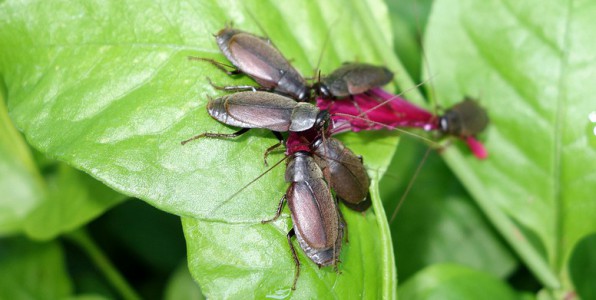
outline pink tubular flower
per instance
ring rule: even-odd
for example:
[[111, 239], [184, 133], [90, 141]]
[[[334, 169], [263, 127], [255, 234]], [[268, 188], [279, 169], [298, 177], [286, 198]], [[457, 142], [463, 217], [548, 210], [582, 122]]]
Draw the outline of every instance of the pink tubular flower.
[[[333, 100], [325, 99], [320, 97], [316, 99], [318, 108], [328, 110], [332, 117], [334, 130], [333, 134], [349, 131], [357, 132], [364, 130], [375, 130], [399, 128], [420, 128], [427, 131], [436, 130], [441, 130], [440, 122], [441, 117], [436, 115], [409, 102], [405, 99], [387, 92], [380, 88], [374, 88], [365, 93], [354, 95], [349, 98], [338, 100]], [[487, 157], [488, 153], [483, 144], [472, 136], [457, 136], [461, 139], [464, 140], [472, 152], [477, 158], [482, 159]]]

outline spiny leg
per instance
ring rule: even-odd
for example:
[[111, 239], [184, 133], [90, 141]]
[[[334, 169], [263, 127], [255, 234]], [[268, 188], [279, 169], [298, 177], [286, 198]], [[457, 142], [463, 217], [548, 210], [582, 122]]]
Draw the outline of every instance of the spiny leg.
[[[242, 74], [242, 72], [233, 66], [223, 63], [217, 61], [213, 59], [208, 58], [204, 58], [192, 56], [188, 56], [188, 60], [205, 61], [210, 63], [222, 71], [231, 76], [236, 75]], [[225, 69], [228, 68], [230, 69]]]
[[283, 144], [284, 142], [283, 136], [279, 132], [275, 131], [272, 131], [272, 132], [279, 142], [274, 145], [267, 148], [264, 154], [264, 165], [267, 166], [268, 166], [267, 158], [270, 152], [271, 152]]
[[263, 224], [271, 222], [277, 220], [281, 214], [281, 212], [286, 201], [286, 195], [284, 194], [281, 199], [278, 205], [278, 207], [275, 215], [273, 218], [266, 220], [262, 220], [261, 223]]
[[296, 251], [292, 243], [291, 237], [292, 238], [295, 234], [294, 227], [288, 232], [287, 236], [287, 240], [291, 250], [293, 259], [295, 264], [295, 274], [292, 287], [292, 290], [295, 290], [297, 281], [300, 274], [300, 262], [297, 255]]
[[203, 133], [195, 136], [189, 139], [182, 141], [181, 144], [184, 145], [190, 141], [205, 137], [210, 138], [235, 138], [247, 132], [250, 128], [244, 128], [234, 133], [229, 134], [215, 133]]
[[210, 78], [206, 77], [210, 85], [214, 88], [218, 90], [229, 91], [233, 92], [248, 91], [254, 91], [252, 92], [261, 91], [270, 91], [270, 89], [263, 88], [250, 85], [227, 86], [220, 86], [213, 83]]

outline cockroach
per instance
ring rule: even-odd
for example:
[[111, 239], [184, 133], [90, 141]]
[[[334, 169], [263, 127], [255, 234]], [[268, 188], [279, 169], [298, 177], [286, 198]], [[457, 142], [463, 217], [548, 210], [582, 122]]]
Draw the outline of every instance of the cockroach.
[[[251, 128], [260, 128], [272, 130], [280, 140], [280, 145], [283, 140], [278, 132], [301, 132], [309, 129], [324, 130], [330, 122], [329, 113], [325, 110], [319, 110], [315, 105], [304, 102], [297, 102], [290, 98], [274, 93], [256, 91], [258, 92], [240, 92], [209, 100], [207, 107], [208, 113], [215, 119], [225, 124], [243, 128], [232, 134], [210, 133], [202, 133], [182, 142], [183, 145], [192, 140], [204, 137], [217, 138], [234, 138], [246, 132]], [[274, 148], [279, 144], [267, 149], [265, 156]]]
[[384, 67], [363, 63], [346, 63], [312, 86], [309, 86], [304, 78], [269, 40], [244, 31], [227, 27], [219, 31], [216, 37], [216, 41], [221, 51], [236, 69], [229, 71], [223, 64], [211, 59], [204, 58], [190, 57], [191, 59], [208, 61], [229, 75], [246, 74], [255, 80], [262, 88], [251, 86], [213, 86], [219, 89], [231, 91], [254, 90], [266, 90], [286, 95], [299, 101], [309, 101], [312, 90], [323, 97], [337, 99], [364, 92], [373, 88], [382, 86], [390, 82], [393, 78], [393, 73]]
[[321, 97], [328, 99], [332, 98], [337, 99], [363, 93], [374, 88], [380, 87], [387, 84], [392, 81], [394, 75], [390, 70], [382, 66], [377, 66], [364, 63], [346, 63], [327, 76], [320, 79], [321, 80], [313, 85], [314, 92]]
[[[232, 64], [236, 69], [231, 71], [225, 68], [225, 65], [214, 60], [205, 58], [189, 57], [189, 59], [208, 61], [225, 72], [230, 75], [237, 74], [246, 74], [256, 81], [265, 90], [270, 91], [288, 96], [299, 101], [306, 101], [310, 99], [310, 88], [302, 76], [277, 49], [273, 46], [269, 40], [240, 30], [227, 27], [219, 31], [216, 36], [216, 41], [220, 49], [224, 55]], [[233, 91], [250, 90], [262, 90], [261, 88], [250, 86], [239, 86], [217, 87], [216, 88]]]
[[292, 288], [294, 291], [300, 272], [300, 262], [291, 239], [294, 235], [307, 256], [320, 267], [327, 266], [337, 266], [342, 243], [345, 224], [338, 209], [336, 201], [331, 194], [329, 186], [324, 179], [323, 172], [310, 153], [305, 151], [297, 151], [290, 156], [286, 168], [285, 179], [290, 185], [280, 202], [275, 217], [270, 220], [262, 221], [266, 223], [275, 220], [280, 216], [284, 203], [287, 202], [291, 215], [293, 227], [287, 234], [287, 238], [295, 265], [295, 274]]
[[458, 103], [447, 109], [443, 115], [439, 117], [438, 124], [442, 133], [464, 138], [470, 137], [480, 133], [486, 128], [489, 122], [488, 116], [485, 110], [477, 104], [478, 103], [470, 98], [465, 98], [463, 101]]
[[363, 163], [362, 157], [356, 155], [339, 140], [334, 138], [330, 137], [332, 129], [330, 126], [326, 131], [316, 131], [312, 129], [304, 132], [290, 132], [287, 139], [286, 146], [286, 154], [290, 155], [295, 152], [300, 151], [306, 151], [310, 153], [314, 156], [316, 162], [323, 171], [326, 179], [336, 196], [350, 208], [359, 211], [364, 211], [370, 207], [369, 191], [370, 179]]
[[337, 197], [345, 203], [349, 208], [359, 211], [363, 211], [370, 207], [369, 191], [370, 179], [363, 164], [362, 156], [357, 156], [339, 140], [330, 137], [317, 139], [313, 144], [316, 161], [322, 169], [329, 172], [329, 179], [331, 188], [335, 191]]
[[279, 203], [275, 216], [272, 219], [261, 221], [265, 223], [278, 219], [281, 214], [284, 204], [287, 203], [290, 210], [293, 227], [287, 234], [287, 238], [295, 265], [295, 273], [292, 289], [294, 289], [300, 274], [300, 262], [291, 239], [294, 235], [307, 257], [320, 267], [327, 266], [337, 266], [344, 234], [348, 231], [331, 189], [350, 208], [360, 211], [365, 211], [370, 205], [368, 190], [370, 180], [361, 159], [336, 139], [326, 137], [330, 132], [331, 128], [320, 130], [313, 128], [301, 132], [291, 131], [288, 136], [286, 146], [286, 156], [288, 160], [285, 175], [285, 181], [291, 184]]

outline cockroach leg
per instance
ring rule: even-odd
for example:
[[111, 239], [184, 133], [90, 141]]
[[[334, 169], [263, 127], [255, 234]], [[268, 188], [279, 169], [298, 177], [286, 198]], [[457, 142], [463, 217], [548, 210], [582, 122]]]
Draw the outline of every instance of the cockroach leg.
[[295, 235], [294, 227], [288, 232], [287, 236], [287, 240], [291, 251], [295, 266], [295, 274], [292, 286], [292, 290], [296, 290], [296, 284], [300, 274], [300, 262], [297, 255], [296, 251], [292, 243], [292, 242], [291, 238]]
[[278, 207], [275, 215], [273, 218], [266, 220], [262, 220], [261, 223], [264, 224], [277, 220], [281, 214], [284, 205], [286, 201], [286, 195], [284, 194], [281, 199], [278, 205]]
[[203, 61], [211, 63], [213, 65], [225, 73], [231, 76], [236, 75], [242, 74], [242, 72], [233, 66], [223, 63], [217, 61], [213, 59], [208, 58], [204, 58], [192, 56], [188, 56], [188, 60], [193, 61]]
[[205, 137], [210, 138], [235, 138], [247, 132], [250, 128], [243, 128], [234, 133], [229, 134], [217, 133], [203, 133], [195, 136], [189, 139], [182, 141], [181, 144], [184, 145], [189, 142], [197, 139]]

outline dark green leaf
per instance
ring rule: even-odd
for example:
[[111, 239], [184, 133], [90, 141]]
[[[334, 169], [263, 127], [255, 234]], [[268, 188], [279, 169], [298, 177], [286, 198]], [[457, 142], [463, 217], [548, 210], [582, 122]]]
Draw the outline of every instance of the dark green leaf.
[[61, 249], [58, 244], [54, 242], [44, 243], [35, 243], [27, 240], [19, 236], [18, 238], [0, 239], [0, 284], [0, 299], [58, 299], [66, 297], [71, 293], [71, 285], [63, 259], [63, 254]]
[[[427, 146], [408, 139], [402, 139], [398, 148], [395, 159], [389, 171], [391, 175], [387, 175], [381, 182], [381, 186], [385, 186], [387, 190], [382, 196], [389, 216], [393, 214], [399, 200], [406, 197], [391, 226], [400, 282], [404, 281], [422, 268], [438, 263], [456, 263], [475, 268], [502, 278], [507, 277], [516, 266], [516, 261], [508, 247], [491, 226], [478, 208], [436, 152], [431, 152], [427, 159], [423, 162]], [[423, 164], [420, 172], [414, 180], [410, 192], [406, 194], [405, 189], [414, 175], [416, 169], [421, 162]], [[398, 168], [410, 166], [398, 172]]]
[[432, 0], [420, 0], [394, 1], [386, 0], [391, 15], [394, 35], [394, 48], [397, 55], [403, 63], [410, 75], [414, 80], [419, 81], [421, 76], [421, 71], [424, 54], [422, 47], [421, 40], [432, 4]]
[[400, 286], [399, 298], [413, 300], [424, 299], [496, 299], [500, 300], [509, 299], [518, 299], [517, 295], [504, 283], [492, 275], [469, 268], [453, 264], [441, 264], [424, 269]]
[[582, 299], [596, 299], [596, 285], [594, 284], [596, 281], [596, 234], [591, 234], [580, 240], [574, 249], [569, 264], [569, 272], [574, 286], [575, 286], [577, 295]]

